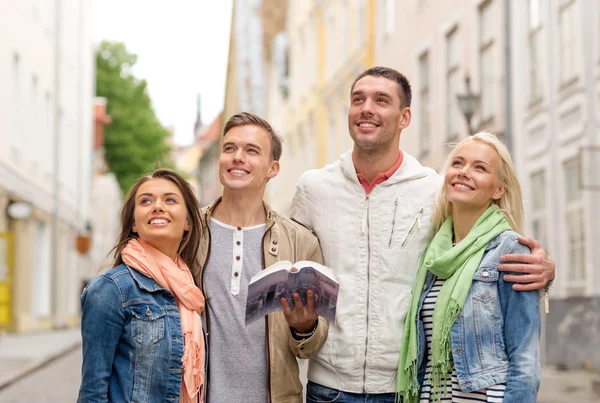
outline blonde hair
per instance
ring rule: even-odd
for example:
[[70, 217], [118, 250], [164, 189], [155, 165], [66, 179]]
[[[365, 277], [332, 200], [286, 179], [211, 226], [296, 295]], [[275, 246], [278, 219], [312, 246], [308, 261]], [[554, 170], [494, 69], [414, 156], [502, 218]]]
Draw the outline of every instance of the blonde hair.
[[[446, 172], [457, 152], [464, 144], [476, 141], [487, 145], [493, 148], [497, 153], [501, 160], [500, 173], [500, 180], [506, 191], [500, 199], [492, 201], [504, 214], [510, 225], [515, 232], [522, 232], [523, 218], [522, 193], [520, 184], [516, 176], [512, 159], [508, 150], [504, 144], [493, 134], [485, 132], [479, 132], [466, 138], [457, 144], [449, 155], [444, 165], [443, 172]], [[444, 222], [451, 214], [451, 204], [446, 195], [445, 186], [443, 185], [438, 193], [433, 218], [432, 230], [434, 234], [438, 231]]]

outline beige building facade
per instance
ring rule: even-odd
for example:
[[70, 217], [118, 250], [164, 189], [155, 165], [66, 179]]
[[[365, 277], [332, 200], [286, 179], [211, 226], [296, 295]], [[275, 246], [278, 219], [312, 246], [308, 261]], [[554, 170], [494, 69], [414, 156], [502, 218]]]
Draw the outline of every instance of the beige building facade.
[[[48, 2], [25, 1], [3, 2], [0, 24], [0, 85], [6, 96], [0, 98], [0, 187], [0, 328], [20, 332], [76, 325], [78, 321], [82, 274], [87, 271], [88, 260], [76, 250], [78, 236], [87, 235], [90, 210], [92, 135], [93, 56], [89, 25], [90, 1], [63, 0]], [[80, 238], [80, 247], [85, 247], [86, 242]]]
[[267, 119], [276, 123], [275, 127], [284, 138], [284, 151], [281, 163], [282, 170], [278, 178], [270, 185], [269, 200], [277, 210], [287, 213], [300, 175], [307, 170], [322, 167], [337, 160], [342, 153], [351, 148], [352, 144], [348, 132], [347, 118], [350, 88], [355, 77], [373, 64], [375, 21], [375, 0], [311, 1], [289, 0], [284, 29], [272, 44], [275, 54], [268, 70]]

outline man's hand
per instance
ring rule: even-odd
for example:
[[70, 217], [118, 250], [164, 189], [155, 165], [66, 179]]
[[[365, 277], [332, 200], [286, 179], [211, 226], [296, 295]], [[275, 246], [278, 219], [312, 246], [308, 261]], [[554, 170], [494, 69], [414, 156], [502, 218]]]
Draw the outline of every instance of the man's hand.
[[529, 291], [543, 289], [555, 276], [555, 264], [552, 258], [547, 255], [540, 243], [528, 237], [519, 237], [518, 240], [521, 244], [528, 246], [531, 250], [531, 254], [510, 254], [501, 256], [501, 262], [514, 264], [502, 264], [498, 266], [498, 270], [508, 272], [523, 273], [519, 275], [505, 275], [504, 279], [509, 282], [514, 282], [513, 289], [517, 291]]
[[306, 306], [303, 306], [301, 299], [298, 293], [293, 293], [293, 297], [295, 308], [293, 312], [289, 305], [286, 298], [281, 298], [280, 300], [284, 310], [284, 314], [288, 325], [298, 333], [309, 333], [314, 327], [318, 317], [314, 310], [314, 296], [312, 290], [307, 290], [307, 302]]

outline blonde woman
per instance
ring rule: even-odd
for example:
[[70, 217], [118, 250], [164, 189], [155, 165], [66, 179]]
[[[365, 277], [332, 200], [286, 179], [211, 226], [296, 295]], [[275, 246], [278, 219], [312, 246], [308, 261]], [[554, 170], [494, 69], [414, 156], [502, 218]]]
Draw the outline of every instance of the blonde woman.
[[439, 194], [433, 221], [434, 236], [421, 258], [405, 328], [399, 364], [398, 391], [405, 403], [442, 401], [453, 402], [536, 402], [540, 376], [539, 347], [540, 326], [539, 297], [537, 291], [520, 292], [514, 290], [497, 268], [502, 254], [530, 254], [529, 249], [516, 240], [522, 227], [523, 216], [521, 191], [508, 150], [493, 134], [478, 133], [463, 140], [448, 157], [443, 185]]

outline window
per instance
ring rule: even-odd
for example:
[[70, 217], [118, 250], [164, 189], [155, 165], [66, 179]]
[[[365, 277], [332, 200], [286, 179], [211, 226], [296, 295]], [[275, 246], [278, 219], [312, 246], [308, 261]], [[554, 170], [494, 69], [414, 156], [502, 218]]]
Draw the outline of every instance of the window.
[[577, 63], [578, 52], [576, 6], [578, 1], [574, 0], [563, 0], [559, 8], [560, 54], [560, 80], [563, 85], [568, 83], [576, 77], [578, 68]]
[[[337, 135], [336, 124], [334, 116], [330, 116], [328, 123], [328, 129], [327, 152], [327, 159], [326, 163], [331, 163], [337, 160], [337, 154], [338, 156], [337, 147]], [[328, 110], [332, 110], [329, 107]]]
[[349, 108], [347, 104], [343, 104], [341, 112], [340, 122], [342, 122], [342, 129], [340, 130], [341, 142], [341, 153], [344, 153], [353, 147], [353, 143], [348, 131], [347, 127]]
[[366, 40], [366, 18], [367, 14], [366, 9], [366, 0], [357, 0], [358, 2], [357, 9], [356, 22], [358, 29], [358, 45], [361, 46]]
[[425, 52], [419, 59], [419, 80], [420, 85], [419, 92], [420, 97], [419, 108], [419, 120], [420, 124], [419, 129], [419, 139], [420, 157], [424, 156], [429, 152], [430, 142], [430, 72], [429, 53]]
[[531, 194], [532, 205], [532, 220], [533, 238], [539, 241], [548, 253], [546, 225], [546, 211], [545, 213], [546, 206], [545, 202], [546, 198], [546, 190], [545, 175], [544, 170], [531, 174], [531, 189], [532, 195]]
[[567, 231], [568, 264], [570, 268], [569, 281], [576, 285], [582, 285], [586, 279], [585, 270], [585, 226], [582, 194], [580, 186], [581, 182], [581, 161], [580, 156], [564, 162], [565, 197], [566, 199], [566, 216], [565, 216]]
[[385, 29], [384, 31], [386, 36], [392, 35], [394, 31], [395, 25], [395, 0], [384, 0], [384, 13], [385, 23], [384, 25]]
[[332, 3], [330, 4], [327, 10], [327, 19], [326, 30], [327, 34], [326, 55], [326, 68], [328, 77], [332, 77], [336, 69], [338, 61], [337, 55], [338, 53], [338, 48], [336, 45], [336, 31], [337, 33], [335, 14]]
[[12, 154], [19, 159], [23, 146], [22, 120], [21, 79], [21, 69], [20, 56], [16, 52], [13, 56], [12, 71], [12, 80], [11, 85], [12, 89], [11, 94], [11, 112], [10, 117], [12, 120], [12, 132], [9, 134]]
[[541, 0], [528, 0], [528, 30], [529, 74], [529, 102], [533, 103], [539, 100], [542, 96], [543, 81], [542, 74], [543, 70], [542, 55], [542, 41], [541, 5]]
[[459, 90], [459, 55], [458, 30], [456, 28], [446, 36], [446, 94], [447, 130], [447, 139], [453, 141], [459, 138], [460, 127], [460, 120], [463, 114], [459, 111], [456, 95]]
[[484, 123], [494, 118], [496, 106], [495, 59], [494, 34], [496, 31], [496, 24], [497, 18], [494, 14], [493, 6], [494, 2], [486, 2], [480, 9], [479, 18], [480, 36], [479, 40], [480, 58], [481, 92], [481, 118]]

